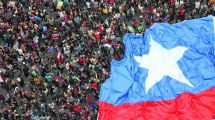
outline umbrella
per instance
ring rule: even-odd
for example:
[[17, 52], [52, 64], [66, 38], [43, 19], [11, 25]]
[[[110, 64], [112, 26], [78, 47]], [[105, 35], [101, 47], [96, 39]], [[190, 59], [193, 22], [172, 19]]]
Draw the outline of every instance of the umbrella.
[[35, 72], [32, 73], [34, 77], [38, 77], [38, 74]]
[[58, 6], [63, 6], [63, 2], [61, 1], [59, 1], [57, 5]]
[[4, 49], [7, 49], [9, 45], [7, 44], [9, 43], [4, 43]]
[[96, 109], [97, 107], [98, 106], [94, 103], [91, 103], [90, 105], [92, 109]]
[[47, 82], [51, 82], [53, 77], [54, 76], [48, 75], [44, 77], [49, 81]]
[[141, 32], [143, 30], [143, 26], [142, 25], [137, 27], [138, 32]]
[[43, 26], [43, 32], [46, 32], [47, 31], [47, 27], [45, 26]]
[[134, 33], [134, 28], [132, 26], [128, 26], [128, 31]]
[[109, 10], [108, 12], [108, 8], [103, 8], [102, 11], [104, 14], [108, 14]]
[[77, 25], [78, 24], [80, 23], [80, 18], [76, 17], [75, 16], [74, 21]]
[[54, 53], [55, 51], [53, 47], [50, 47], [49, 52]]
[[105, 47], [111, 48], [111, 45], [107, 44], [102, 45]]
[[42, 20], [41, 17], [37, 16], [35, 16], [35, 21], [41, 21]]
[[57, 9], [62, 9], [63, 3], [64, 2], [60, 1], [57, 3]]

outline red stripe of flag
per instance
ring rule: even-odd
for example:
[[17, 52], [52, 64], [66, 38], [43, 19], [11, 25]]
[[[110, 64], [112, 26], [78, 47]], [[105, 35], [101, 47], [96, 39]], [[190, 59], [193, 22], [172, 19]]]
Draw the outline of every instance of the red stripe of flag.
[[119, 106], [114, 106], [105, 102], [100, 102], [99, 105], [99, 120], [210, 120], [214, 118], [215, 118], [215, 87], [212, 88], [197, 94], [184, 93], [178, 96], [176, 99], [156, 102], [149, 102], [151, 101], [132, 104], [127, 103]]

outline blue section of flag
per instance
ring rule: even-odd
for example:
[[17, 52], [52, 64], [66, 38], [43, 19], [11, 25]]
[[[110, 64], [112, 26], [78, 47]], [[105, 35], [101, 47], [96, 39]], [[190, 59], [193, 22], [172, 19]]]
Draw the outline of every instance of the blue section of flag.
[[[191, 20], [171, 25], [167, 23], [155, 23], [152, 27], [147, 30], [144, 35], [126, 34], [124, 40], [125, 48], [125, 52], [124, 59], [120, 61], [113, 60], [111, 64], [111, 77], [105, 81], [102, 85], [100, 93], [100, 101], [104, 101], [117, 106], [124, 103], [134, 103], [148, 101], [158, 101], [174, 99], [183, 92], [198, 93], [215, 86], [215, 41], [214, 18], [211, 16], [203, 18]], [[177, 63], [186, 78], [194, 87], [188, 85], [178, 81], [168, 76], [164, 76], [161, 81], [157, 82], [146, 94], [145, 89], [145, 81], [147, 76], [148, 70], [140, 67], [138, 62], [134, 58], [134, 56], [141, 56], [149, 53], [150, 45], [150, 34], [152, 35], [153, 39], [157, 42], [163, 47], [170, 50], [178, 46], [182, 46], [188, 48], [185, 52], [183, 56]]]

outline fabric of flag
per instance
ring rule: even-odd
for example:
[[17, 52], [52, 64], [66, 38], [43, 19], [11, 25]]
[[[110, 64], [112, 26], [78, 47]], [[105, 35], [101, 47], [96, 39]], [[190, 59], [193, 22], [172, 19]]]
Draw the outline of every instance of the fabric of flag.
[[125, 48], [124, 58], [120, 61], [112, 60], [111, 65], [111, 76], [102, 84], [100, 92], [99, 109], [98, 119], [101, 120], [179, 120], [208, 120], [215, 119], [215, 40], [215, 18], [211, 16], [202, 18], [190, 20], [175, 24], [161, 23], [156, 23], [151, 27], [145, 31], [144, 35], [126, 34], [123, 41]]

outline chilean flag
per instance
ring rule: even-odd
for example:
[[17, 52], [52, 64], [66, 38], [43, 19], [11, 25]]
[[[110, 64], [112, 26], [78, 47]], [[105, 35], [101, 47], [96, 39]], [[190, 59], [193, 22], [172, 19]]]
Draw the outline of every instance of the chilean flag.
[[156, 23], [151, 27], [145, 31], [144, 35], [126, 34], [124, 39], [125, 51], [124, 58], [120, 61], [112, 60], [111, 65], [111, 76], [102, 84], [100, 94], [98, 119], [101, 120], [208, 120], [215, 119], [215, 40], [215, 18], [211, 16], [202, 18], [190, 20], [175, 24], [161, 23]]

